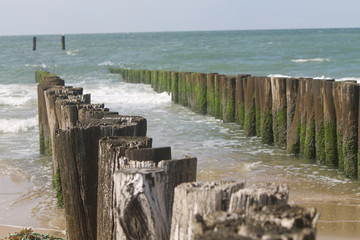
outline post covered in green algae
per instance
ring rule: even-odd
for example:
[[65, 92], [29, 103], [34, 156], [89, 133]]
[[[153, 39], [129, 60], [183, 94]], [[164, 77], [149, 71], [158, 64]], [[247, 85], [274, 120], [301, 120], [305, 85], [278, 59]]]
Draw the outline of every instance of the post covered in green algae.
[[207, 114], [212, 115], [210, 116], [215, 116], [215, 78], [217, 74], [218, 73], [210, 73], [206, 75], [206, 84], [207, 88], [206, 90], [206, 94], [207, 100], [206, 98], [207, 106]]
[[325, 132], [324, 137], [326, 158], [325, 159], [325, 163], [333, 166], [337, 166], [338, 161], [337, 144], [337, 134], [336, 117], [336, 113], [334, 97], [333, 92], [335, 81], [329, 80], [324, 82], [324, 101], [324, 130]]
[[236, 81], [235, 100], [235, 121], [238, 125], [239, 123], [240, 128], [244, 129], [245, 115], [245, 101], [244, 94], [246, 87], [247, 78], [251, 75], [239, 74], [236, 77]]
[[215, 89], [214, 96], [214, 117], [217, 119], [223, 119], [223, 113], [222, 96], [222, 92], [223, 84], [225, 76], [221, 74], [217, 74], [216, 76], [215, 74], [214, 85], [215, 83], [214, 88]]
[[47, 89], [57, 86], [64, 86], [64, 81], [55, 75], [48, 72], [41, 71], [37, 71], [35, 74], [35, 79], [38, 84], [37, 88], [38, 96], [38, 105], [39, 127], [39, 137], [40, 153], [49, 156], [52, 154], [52, 149], [50, 128], [48, 120], [48, 114], [46, 106], [44, 91]]
[[188, 74], [187, 84], [187, 88], [190, 89], [188, 96], [188, 100], [189, 106], [194, 112], [205, 115], [207, 112], [207, 85], [206, 78], [204, 73], [190, 73], [192, 74]]
[[287, 152], [293, 154], [299, 154], [300, 150], [300, 141], [301, 119], [301, 96], [302, 92], [300, 90], [300, 79], [288, 78], [286, 81], [286, 86], [287, 86], [286, 90], [287, 106], [287, 135], [286, 139], [287, 147]]
[[257, 79], [256, 85], [257, 93], [256, 97], [258, 98], [257, 102], [258, 106], [257, 111], [258, 113], [256, 117], [259, 118], [259, 132], [261, 139], [262, 143], [267, 144], [273, 144], [273, 127], [272, 104], [272, 95], [271, 82], [271, 78], [266, 77], [262, 77]]
[[279, 78], [271, 77], [272, 103], [273, 126], [274, 141], [274, 145], [284, 148], [286, 147], [287, 127], [287, 100], [286, 95], [287, 91], [286, 84], [286, 78]]
[[316, 161], [319, 163], [325, 163], [326, 159], [325, 144], [325, 135], [324, 112], [324, 103], [325, 81], [323, 80], [314, 80], [313, 83], [314, 84], [313, 91], [314, 106], [315, 118], [315, 137], [316, 157]]
[[354, 83], [346, 83], [346, 82], [342, 84], [342, 112], [343, 110], [342, 118], [343, 128], [342, 137], [343, 165], [344, 171], [346, 176], [353, 178], [357, 178], [358, 174], [358, 135], [359, 101], [359, 85]]
[[224, 83], [222, 91], [222, 95], [223, 103], [222, 102], [223, 108], [223, 121], [226, 122], [235, 122], [235, 105], [236, 85], [236, 77], [234, 76], [228, 76], [224, 78]]
[[249, 136], [256, 136], [256, 121], [257, 121], [256, 116], [256, 112], [255, 91], [255, 81], [256, 83], [255, 77], [249, 77], [247, 80], [246, 88], [244, 93], [245, 105], [244, 129], [246, 135]]
[[303, 81], [305, 85], [304, 92], [304, 104], [302, 109], [303, 115], [303, 121], [301, 133], [301, 139], [302, 139], [300, 148], [301, 152], [306, 158], [311, 159], [316, 159], [315, 134], [315, 115], [314, 106], [313, 89], [313, 85], [314, 79], [307, 78]]
[[172, 101], [175, 103], [179, 103], [179, 98], [178, 81], [178, 74], [180, 73], [176, 72], [171, 72], [171, 93]]

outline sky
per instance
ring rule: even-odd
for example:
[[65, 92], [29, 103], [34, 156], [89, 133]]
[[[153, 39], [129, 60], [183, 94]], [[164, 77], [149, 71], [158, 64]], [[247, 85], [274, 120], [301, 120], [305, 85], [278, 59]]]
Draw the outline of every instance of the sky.
[[0, 35], [26, 35], [49, 34], [98, 33], [133, 32], [185, 31], [214, 30], [237, 30], [260, 29], [331, 28], [360, 27], [360, 0], [0, 0]]

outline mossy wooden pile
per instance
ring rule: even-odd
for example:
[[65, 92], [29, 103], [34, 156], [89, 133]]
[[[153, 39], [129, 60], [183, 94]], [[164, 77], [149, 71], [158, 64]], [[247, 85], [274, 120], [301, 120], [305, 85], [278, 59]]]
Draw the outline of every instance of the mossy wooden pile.
[[349, 177], [360, 179], [360, 148], [358, 120], [359, 116], [359, 85], [351, 81], [339, 82], [332, 80], [323, 80], [308, 78], [292, 78], [260, 77], [243, 74], [228, 76], [216, 73], [200, 73], [148, 70], [124, 69], [110, 69], [111, 73], [120, 73], [125, 81], [131, 82], [151, 84], [155, 91], [160, 92], [165, 91], [171, 93], [173, 102], [189, 107], [195, 112], [210, 115], [225, 122], [235, 122], [242, 128], [247, 136], [256, 136], [261, 137], [263, 143], [277, 146], [286, 149], [288, 153], [299, 154], [307, 158], [312, 159], [321, 164], [325, 164], [337, 167]]

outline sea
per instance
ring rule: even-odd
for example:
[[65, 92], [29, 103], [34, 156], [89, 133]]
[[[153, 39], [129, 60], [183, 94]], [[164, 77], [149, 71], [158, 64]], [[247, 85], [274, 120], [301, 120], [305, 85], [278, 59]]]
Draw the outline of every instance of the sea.
[[52, 72], [64, 79], [67, 85], [84, 88], [84, 93], [91, 93], [92, 103], [104, 103], [106, 107], [123, 115], [140, 115], [148, 120], [148, 136], [153, 138], [154, 147], [171, 146], [173, 158], [193, 156], [198, 158], [198, 181], [234, 180], [246, 181], [248, 185], [265, 182], [287, 183], [290, 188], [290, 203], [307, 207], [315, 207], [321, 214], [318, 226], [318, 239], [360, 239], [360, 182], [349, 179], [336, 169], [330, 166], [318, 165], [313, 161], [287, 154], [285, 150], [262, 144], [259, 138], [245, 136], [243, 131], [235, 124], [223, 122], [213, 117], [196, 114], [186, 108], [171, 102], [170, 93], [155, 93], [149, 85], [125, 83], [120, 75], [110, 73], [109, 68], [123, 68], [196, 72], [215, 72], [229, 75], [238, 74], [249, 74], [257, 76], [283, 76], [360, 81], [360, 29], [306, 29], [300, 30], [197, 31], [177, 32], [86, 34], [66, 34], [66, 50], [61, 50], [61, 35], [37, 35], [37, 51], [32, 50], [33, 36], [0, 36], [0, 226], [19, 226], [64, 231], [65, 227], [63, 210], [57, 208], [51, 178], [51, 158], [39, 154], [39, 137], [37, 103], [37, 87], [33, 72], [40, 70]]

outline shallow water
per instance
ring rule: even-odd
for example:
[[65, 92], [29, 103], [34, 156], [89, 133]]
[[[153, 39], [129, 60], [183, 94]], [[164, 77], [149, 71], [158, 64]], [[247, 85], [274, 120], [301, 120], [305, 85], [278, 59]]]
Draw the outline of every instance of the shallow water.
[[216, 72], [228, 74], [249, 73], [256, 75], [278, 74], [292, 76], [330, 77], [340, 79], [360, 79], [359, 29], [332, 30], [250, 31], [169, 33], [71, 35], [67, 37], [67, 51], [60, 51], [60, 36], [38, 36], [38, 51], [31, 52], [32, 36], [0, 37], [0, 95], [0, 213], [0, 225], [10, 225], [63, 230], [65, 225], [63, 211], [57, 209], [51, 182], [51, 159], [39, 155], [37, 119], [37, 97], [34, 70], [47, 70], [60, 75], [69, 86], [84, 87], [85, 93], [92, 93], [92, 103], [105, 103], [105, 106], [124, 115], [140, 115], [148, 119], [148, 136], [153, 138], [154, 146], [172, 146], [173, 157], [194, 156], [198, 158], [198, 181], [228, 180], [245, 180], [248, 184], [271, 181], [288, 183], [290, 187], [290, 201], [303, 206], [316, 207], [321, 214], [318, 230], [319, 239], [360, 239], [360, 183], [346, 178], [335, 169], [325, 166], [320, 166], [308, 160], [286, 154], [284, 150], [261, 144], [259, 138], [246, 138], [237, 125], [222, 122], [209, 116], [197, 115], [184, 107], [171, 103], [168, 93], [155, 93], [148, 85], [124, 83], [119, 75], [109, 74], [108, 66], [185, 71]]

